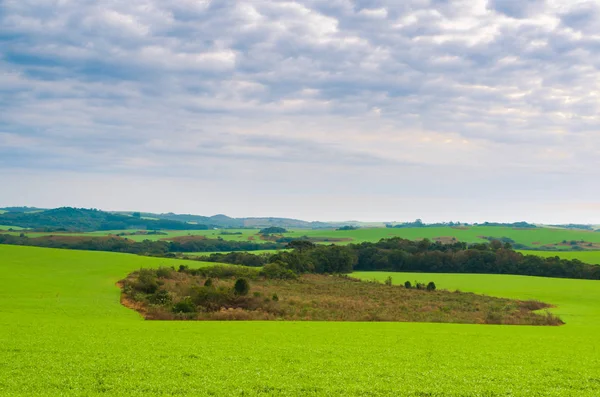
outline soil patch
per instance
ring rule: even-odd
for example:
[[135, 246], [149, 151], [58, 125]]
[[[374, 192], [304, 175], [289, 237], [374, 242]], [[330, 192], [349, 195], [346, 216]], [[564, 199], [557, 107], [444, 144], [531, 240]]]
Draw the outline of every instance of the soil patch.
[[432, 240], [445, 244], [452, 244], [457, 242], [457, 240], [455, 237], [449, 236], [442, 236], [440, 237], [436, 237]]

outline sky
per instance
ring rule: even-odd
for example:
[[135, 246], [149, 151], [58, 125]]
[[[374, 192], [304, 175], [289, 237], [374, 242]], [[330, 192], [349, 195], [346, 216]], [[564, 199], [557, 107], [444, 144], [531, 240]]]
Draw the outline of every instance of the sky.
[[545, 223], [600, 223], [600, 0], [309, 0], [299, 1], [161, 0], [0, 0], [0, 205], [59, 206], [237, 216], [282, 216], [309, 220], [422, 221], [525, 221]]

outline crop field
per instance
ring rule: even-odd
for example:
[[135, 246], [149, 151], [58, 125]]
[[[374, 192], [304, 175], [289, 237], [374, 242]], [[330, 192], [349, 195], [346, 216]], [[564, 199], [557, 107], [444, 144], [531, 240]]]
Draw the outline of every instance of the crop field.
[[[238, 322], [175, 322], [145, 321], [135, 312], [119, 304], [119, 290], [114, 283], [140, 267], [177, 266], [183, 261], [111, 253], [0, 246], [0, 371], [0, 395], [49, 395], [124, 395], [342, 395], [483, 396], [594, 396], [600, 395], [600, 350], [597, 343], [600, 324], [600, 282], [511, 276], [420, 274], [391, 273], [395, 283], [410, 280], [433, 280], [441, 288], [480, 292], [503, 297], [538, 299], [557, 305], [555, 310], [568, 324], [558, 327], [500, 326], [419, 323]], [[387, 277], [384, 273], [358, 274], [369, 279]], [[191, 262], [190, 266], [201, 266], [201, 262]]]

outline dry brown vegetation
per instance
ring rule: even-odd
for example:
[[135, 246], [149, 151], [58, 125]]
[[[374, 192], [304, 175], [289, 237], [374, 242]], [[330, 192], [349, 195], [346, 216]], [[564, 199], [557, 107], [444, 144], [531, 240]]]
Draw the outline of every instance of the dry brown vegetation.
[[541, 246], [541, 248], [550, 250], [560, 248], [558, 249], [569, 248], [575, 250], [600, 250], [600, 243], [596, 242], [592, 242], [581, 240], [568, 240], [570, 241], [565, 241], [558, 243], [548, 244]]
[[[456, 291], [452, 292], [443, 290], [433, 291], [410, 289], [397, 285], [386, 285], [376, 282], [366, 282], [344, 276], [305, 274], [295, 279], [270, 279], [259, 276], [259, 271], [254, 269], [243, 270], [242, 276], [250, 281], [249, 295], [240, 296], [233, 294], [233, 286], [238, 276], [211, 278], [212, 286], [204, 286], [209, 277], [200, 274], [194, 275], [187, 272], [176, 272], [169, 269], [160, 269], [153, 280], [149, 275], [154, 271], [146, 269], [132, 274], [119, 285], [123, 288], [122, 302], [127, 306], [140, 312], [148, 320], [272, 320], [438, 322], [455, 323], [539, 325], [563, 325], [560, 319], [548, 313], [539, 314], [533, 311], [552, 307], [542, 302], [512, 300]], [[155, 286], [149, 289], [145, 286], [154, 282]]]
[[166, 241], [171, 241], [181, 243], [191, 242], [196, 241], [207, 240], [207, 237], [202, 235], [186, 235], [188, 236], [184, 236], [168, 237], [162, 238], [159, 240]]
[[[320, 237], [316, 236], [314, 237], [302, 237], [301, 239], [304, 241], [309, 241], [314, 243], [325, 242], [332, 242], [330, 243], [339, 242], [346, 242], [353, 241], [353, 239], [345, 237], [346, 238], [330, 237]], [[264, 241], [268, 241], [275, 242], [282, 238], [286, 236], [279, 234], [269, 234], [267, 235], [259, 235], [259, 239]]]

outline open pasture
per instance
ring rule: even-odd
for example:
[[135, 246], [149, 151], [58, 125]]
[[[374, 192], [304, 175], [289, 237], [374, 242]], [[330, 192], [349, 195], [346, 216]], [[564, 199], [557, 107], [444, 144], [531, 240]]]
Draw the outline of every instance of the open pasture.
[[24, 230], [23, 228], [15, 226], [1, 225], [0, 226], [0, 230], [6, 231], [10, 229], [15, 230]]
[[[114, 283], [140, 267], [177, 266], [183, 261], [111, 253], [0, 246], [0, 369], [0, 395], [128, 395], [315, 395], [502, 396], [596, 396], [600, 394], [600, 352], [597, 347], [597, 335], [600, 330], [600, 283], [595, 281], [550, 279], [511, 276], [415, 274], [403, 275], [392, 273], [394, 280], [434, 280], [439, 288], [456, 289], [524, 299], [537, 298], [558, 305], [555, 311], [568, 323], [560, 327], [499, 326], [422, 323], [238, 322], [173, 322], [145, 321], [135, 312], [119, 305], [119, 290]], [[384, 277], [370, 272], [365, 278]]]
[[537, 255], [543, 257], [553, 257], [557, 256], [561, 258], [570, 260], [577, 259], [585, 263], [594, 264], [600, 265], [600, 251], [578, 251], [562, 252], [544, 251], [540, 251], [520, 250], [520, 252], [526, 255]]
[[[326, 244], [331, 243], [340, 244], [367, 242], [376, 242], [383, 238], [399, 237], [414, 240], [426, 238], [433, 240], [440, 239], [444, 242], [451, 242], [452, 238], [469, 243], [486, 242], [482, 237], [493, 237], [497, 238], [508, 237], [516, 242], [532, 248], [543, 249], [543, 245], [560, 244], [555, 248], [567, 250], [571, 249], [570, 241], [586, 241], [581, 247], [586, 248], [588, 243], [592, 243], [596, 249], [600, 242], [600, 232], [566, 229], [550, 228], [518, 229], [506, 227], [486, 226], [475, 226], [467, 228], [441, 227], [423, 228], [368, 228], [344, 231], [329, 229], [290, 229], [286, 237], [307, 237], [324, 240], [319, 243]], [[251, 241], [259, 243], [264, 242], [258, 234], [258, 229], [211, 229], [202, 230], [160, 231], [166, 234], [136, 234], [122, 236], [135, 241], [169, 239], [185, 236], [204, 236], [210, 239], [220, 238], [230, 241]], [[84, 233], [60, 233], [70, 235], [105, 236], [111, 234], [116, 235], [122, 233], [133, 234], [136, 230], [112, 230]], [[45, 235], [58, 233], [45, 233], [34, 232], [26, 234], [31, 237], [37, 237]], [[341, 239], [346, 241], [335, 241]]]

